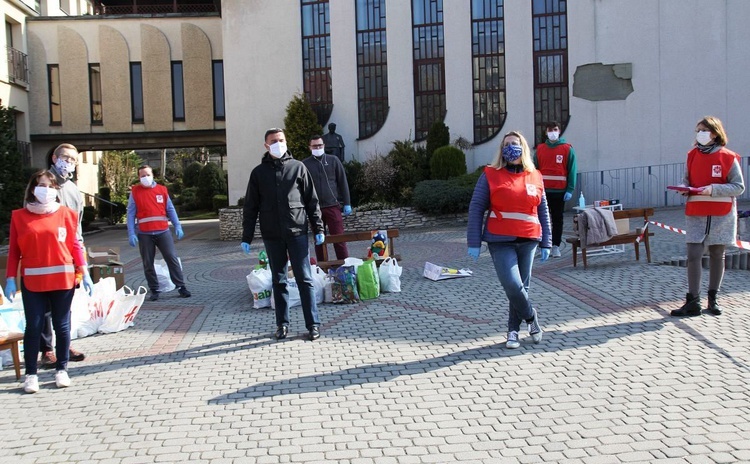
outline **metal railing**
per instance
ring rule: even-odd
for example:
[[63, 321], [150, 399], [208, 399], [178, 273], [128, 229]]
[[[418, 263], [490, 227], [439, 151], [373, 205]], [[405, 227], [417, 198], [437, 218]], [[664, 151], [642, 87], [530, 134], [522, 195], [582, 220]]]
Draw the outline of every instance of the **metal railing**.
[[[616, 169], [611, 170], [577, 173], [577, 186], [573, 200], [577, 206], [577, 200], [582, 190], [587, 204], [591, 204], [597, 200], [605, 200], [618, 199], [627, 208], [680, 206], [685, 204], [685, 197], [667, 189], [666, 186], [680, 184], [685, 172], [685, 163], [676, 163], [672, 164]], [[746, 187], [745, 191], [738, 199], [750, 199], [750, 193], [747, 188], [750, 171], [750, 156], [739, 159]]]
[[186, 13], [217, 13], [218, 9], [214, 3], [192, 4], [175, 4], [169, 5], [144, 5], [140, 4], [126, 5], [117, 5], [109, 6], [101, 5], [96, 14], [105, 15], [149, 14]]
[[7, 46], [7, 50], [9, 81], [12, 83], [22, 83], [28, 85], [29, 81], [28, 55], [12, 47]]

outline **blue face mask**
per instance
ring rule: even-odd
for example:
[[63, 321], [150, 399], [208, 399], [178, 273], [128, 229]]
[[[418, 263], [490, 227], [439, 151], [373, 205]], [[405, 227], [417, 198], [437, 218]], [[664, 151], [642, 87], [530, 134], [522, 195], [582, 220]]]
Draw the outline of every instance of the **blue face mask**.
[[522, 153], [522, 147], [518, 145], [507, 145], [502, 148], [502, 155], [503, 159], [507, 162], [513, 162], [517, 160], [521, 157]]

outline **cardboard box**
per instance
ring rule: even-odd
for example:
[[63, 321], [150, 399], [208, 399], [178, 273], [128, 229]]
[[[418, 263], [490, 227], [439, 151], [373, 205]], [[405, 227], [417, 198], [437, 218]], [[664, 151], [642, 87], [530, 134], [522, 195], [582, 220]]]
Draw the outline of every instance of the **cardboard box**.
[[104, 278], [111, 277], [115, 279], [117, 289], [120, 289], [125, 283], [124, 267], [122, 263], [114, 262], [107, 265], [100, 264], [90, 265], [89, 270], [93, 284]]
[[620, 219], [615, 219], [615, 223], [617, 228], [618, 234], [625, 234], [629, 232], [630, 230], [630, 226], [629, 222], [630, 222], [628, 218], [624, 218]]
[[102, 264], [103, 265], [111, 264], [115, 263], [120, 264], [120, 247], [112, 247], [92, 246], [87, 249], [88, 258], [87, 260], [89, 264], [96, 265]]

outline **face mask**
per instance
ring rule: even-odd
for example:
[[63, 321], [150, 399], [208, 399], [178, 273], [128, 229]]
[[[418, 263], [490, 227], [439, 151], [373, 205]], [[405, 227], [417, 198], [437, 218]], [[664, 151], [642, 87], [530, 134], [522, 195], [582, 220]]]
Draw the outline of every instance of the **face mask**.
[[316, 157], [322, 157], [325, 152], [325, 150], [323, 149], [312, 149], [312, 155]]
[[560, 132], [558, 131], [549, 131], [551, 132], [547, 132], [547, 136], [550, 141], [557, 141], [559, 138]]
[[55, 164], [55, 166], [58, 172], [62, 177], [66, 177], [69, 174], [75, 173], [76, 164], [68, 162], [60, 158], [58, 158]]
[[140, 178], [140, 183], [145, 187], [151, 187], [153, 183], [153, 176], [145, 176]]
[[269, 146], [269, 153], [275, 158], [280, 158], [287, 150], [287, 146], [285, 142], [277, 142]]
[[711, 142], [711, 133], [708, 131], [699, 131], [696, 135], [696, 140], [698, 144], [703, 145], [709, 145]]
[[57, 190], [53, 188], [42, 186], [36, 186], [34, 190], [34, 195], [40, 204], [47, 204], [52, 202], [57, 199]]
[[522, 153], [522, 147], [518, 145], [507, 145], [502, 148], [502, 155], [503, 159], [507, 162], [512, 162], [517, 160], [521, 157]]

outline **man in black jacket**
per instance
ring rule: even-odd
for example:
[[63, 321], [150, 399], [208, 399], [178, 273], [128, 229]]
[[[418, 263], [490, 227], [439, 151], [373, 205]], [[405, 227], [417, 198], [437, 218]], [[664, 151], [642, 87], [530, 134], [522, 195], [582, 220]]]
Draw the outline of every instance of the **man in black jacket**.
[[277, 329], [274, 335], [278, 340], [287, 337], [289, 322], [289, 295], [287, 287], [287, 255], [291, 264], [299, 292], [306, 326], [311, 341], [320, 337], [320, 325], [313, 284], [308, 243], [308, 223], [312, 224], [316, 246], [324, 242], [323, 224], [317, 196], [310, 173], [300, 161], [295, 160], [287, 150], [285, 137], [282, 129], [275, 128], [266, 131], [264, 145], [267, 151], [263, 156], [261, 164], [255, 167], [251, 173], [246, 192], [243, 211], [243, 234], [241, 246], [245, 253], [249, 255], [257, 221], [260, 215], [260, 230], [272, 275], [272, 285], [276, 316]]
[[[313, 135], [310, 139], [309, 145], [312, 155], [302, 161], [305, 166], [311, 174], [319, 201], [324, 226], [327, 234], [331, 235], [344, 233], [344, 228], [342, 214], [343, 205], [343, 216], [348, 216], [352, 211], [348, 184], [344, 167], [337, 157], [325, 153], [325, 145], [321, 135]], [[335, 243], [334, 247], [337, 259], [342, 260], [349, 256], [346, 243]], [[323, 245], [319, 245], [314, 248], [318, 262], [323, 260]]]

